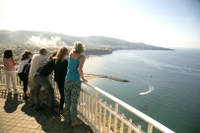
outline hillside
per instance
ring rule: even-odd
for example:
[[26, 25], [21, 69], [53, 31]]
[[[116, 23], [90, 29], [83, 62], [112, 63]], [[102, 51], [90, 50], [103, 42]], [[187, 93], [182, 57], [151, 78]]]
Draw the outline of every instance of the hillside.
[[55, 47], [55, 48], [61, 46], [65, 45], [72, 46], [75, 41], [81, 41], [86, 45], [87, 49], [87, 50], [94, 49], [108, 50], [128, 49], [133, 49], [152, 50], [173, 50], [167, 48], [152, 46], [154, 45], [148, 45], [143, 43], [129, 42], [127, 41], [114, 38], [110, 38], [101, 36], [95, 36], [81, 37], [69, 36], [67, 35], [50, 32], [34, 31], [12, 31], [0, 30], [0, 44], [6, 46], [13, 45], [31, 47], [39, 47], [43, 46], [52, 48]]

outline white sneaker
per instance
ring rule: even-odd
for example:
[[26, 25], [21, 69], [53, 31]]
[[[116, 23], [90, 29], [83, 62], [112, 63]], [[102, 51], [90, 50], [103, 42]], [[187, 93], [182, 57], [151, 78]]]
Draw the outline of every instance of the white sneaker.
[[8, 89], [8, 94], [10, 94], [12, 92], [11, 89]]
[[14, 94], [18, 94], [19, 93], [17, 89], [16, 91], [15, 89]]

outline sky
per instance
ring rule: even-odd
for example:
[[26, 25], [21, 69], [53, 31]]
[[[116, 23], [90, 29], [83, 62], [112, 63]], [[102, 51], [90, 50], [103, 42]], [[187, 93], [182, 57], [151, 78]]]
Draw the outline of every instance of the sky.
[[43, 31], [49, 31], [74, 36], [103, 36], [121, 39], [132, 42], [142, 42], [146, 44], [163, 47], [172, 48], [180, 47], [183, 48], [200, 48], [200, 0], [0, 0], [0, 30], [20, 30]]

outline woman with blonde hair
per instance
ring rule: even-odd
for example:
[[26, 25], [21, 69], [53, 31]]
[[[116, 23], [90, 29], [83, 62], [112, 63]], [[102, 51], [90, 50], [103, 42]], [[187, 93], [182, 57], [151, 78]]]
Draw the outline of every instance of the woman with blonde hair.
[[18, 75], [21, 80], [23, 83], [24, 98], [25, 99], [27, 99], [27, 95], [28, 81], [28, 76], [29, 72], [28, 70], [27, 75], [23, 72], [25, 68], [24, 68], [26, 64], [30, 64], [31, 60], [32, 52], [29, 50], [25, 50], [21, 57], [21, 61], [19, 65], [18, 71]]
[[80, 93], [81, 89], [81, 81], [86, 82], [87, 82], [87, 79], [85, 79], [83, 71], [83, 68], [86, 58], [83, 54], [85, 50], [85, 48], [82, 42], [79, 41], [75, 42], [73, 47], [70, 53], [68, 60], [68, 69], [67, 74], [65, 80], [65, 118], [66, 123], [70, 123], [71, 121], [71, 126], [74, 127], [74, 126], [82, 124], [82, 123], [83, 122], [75, 120], [77, 119], [77, 106]]
[[16, 75], [16, 71], [15, 64], [16, 66], [16, 61], [13, 56], [13, 53], [12, 49], [8, 48], [9, 49], [5, 49], [3, 57], [4, 71], [6, 79], [6, 86], [8, 90], [8, 93], [11, 93], [11, 87], [10, 82], [12, 82], [12, 84], [14, 91], [15, 94], [18, 94], [17, 86]]
[[57, 84], [59, 91], [61, 99], [60, 97], [60, 99], [59, 112], [61, 113], [63, 112], [64, 98], [64, 84], [65, 78], [67, 71], [68, 66], [68, 62], [66, 58], [68, 55], [68, 49], [64, 46], [60, 48], [57, 53], [53, 58], [55, 60], [54, 65], [54, 80]]

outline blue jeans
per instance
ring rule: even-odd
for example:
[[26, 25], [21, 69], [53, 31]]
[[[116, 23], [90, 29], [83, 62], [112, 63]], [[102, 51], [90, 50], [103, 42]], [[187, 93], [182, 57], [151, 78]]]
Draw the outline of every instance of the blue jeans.
[[50, 100], [51, 106], [54, 106], [55, 105], [54, 94], [54, 90], [52, 86], [47, 77], [43, 76], [42, 76], [35, 74], [33, 79], [34, 83], [34, 91], [35, 103], [36, 107], [39, 107], [40, 105], [39, 99], [39, 95], [41, 87], [42, 86], [48, 91], [50, 96]]

